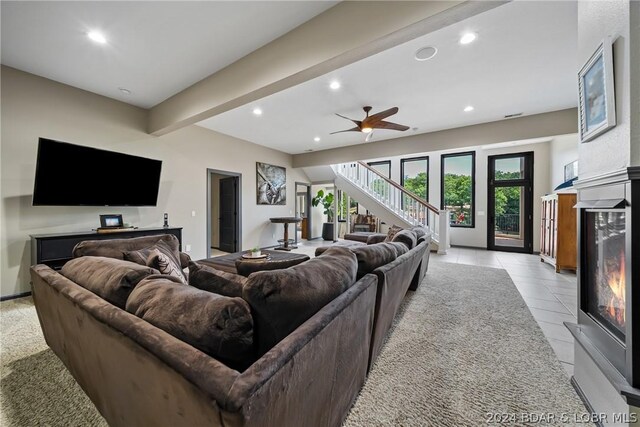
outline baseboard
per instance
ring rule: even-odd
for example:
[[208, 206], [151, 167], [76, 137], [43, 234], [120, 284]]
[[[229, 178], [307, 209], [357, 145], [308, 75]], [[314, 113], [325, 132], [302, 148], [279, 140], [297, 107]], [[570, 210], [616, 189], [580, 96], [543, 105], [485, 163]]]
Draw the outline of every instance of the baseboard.
[[17, 294], [5, 296], [0, 297], [0, 302], [29, 296], [33, 293], [30, 291], [27, 292], [25, 292]]

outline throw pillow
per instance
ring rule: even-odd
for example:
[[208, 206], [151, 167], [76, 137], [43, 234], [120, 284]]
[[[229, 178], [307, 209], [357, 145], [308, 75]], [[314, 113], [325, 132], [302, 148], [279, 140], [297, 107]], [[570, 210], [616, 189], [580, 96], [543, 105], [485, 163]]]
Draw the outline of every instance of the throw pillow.
[[168, 276], [152, 276], [142, 281], [131, 294], [126, 304], [126, 310], [235, 369], [244, 369], [253, 358], [253, 322], [249, 305], [240, 298], [231, 298], [176, 283]]
[[161, 274], [172, 276], [180, 280], [183, 284], [187, 284], [186, 278], [180, 268], [179, 262], [169, 255], [159, 250], [159, 248], [153, 248], [150, 253], [147, 264], [159, 270]]
[[156, 250], [165, 255], [165, 257], [172, 261], [171, 265], [178, 266], [177, 270], [182, 278], [184, 283], [186, 284], [186, 277], [182, 271], [182, 262], [180, 253], [164, 241], [158, 241], [155, 245], [132, 251], [124, 251], [123, 254], [124, 259], [138, 264], [151, 266], [160, 270], [162, 274], [172, 274], [170, 273], [164, 273], [159, 267], [152, 254]]
[[394, 236], [399, 232], [403, 230], [401, 226], [400, 228], [399, 226], [394, 225], [390, 227], [388, 231], [387, 236], [384, 241], [384, 242], [388, 242], [393, 241]]
[[123, 309], [130, 294], [140, 281], [150, 275], [159, 273], [155, 269], [127, 261], [108, 257], [88, 256], [73, 259], [65, 264], [60, 272], [65, 277], [101, 297], [113, 305]]
[[243, 289], [243, 298], [251, 305], [255, 327], [255, 338], [260, 356], [270, 349], [326, 305], [354, 284], [356, 280], [357, 266], [356, 256], [346, 247], [331, 247], [322, 255], [303, 263], [286, 269], [257, 272], [249, 277]]
[[193, 262], [189, 262], [189, 284], [199, 289], [230, 297], [241, 297], [243, 288], [246, 281], [245, 277], [235, 274], [215, 269], [215, 268]]

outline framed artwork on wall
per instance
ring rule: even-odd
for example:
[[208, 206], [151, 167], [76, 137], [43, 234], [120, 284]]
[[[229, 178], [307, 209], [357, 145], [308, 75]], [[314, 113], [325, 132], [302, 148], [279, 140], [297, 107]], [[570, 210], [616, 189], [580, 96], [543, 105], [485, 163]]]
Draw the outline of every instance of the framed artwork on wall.
[[286, 205], [286, 168], [259, 162], [256, 162], [257, 194], [257, 204], [262, 205]]
[[578, 175], [578, 160], [576, 160], [564, 166], [564, 180], [565, 182], [577, 177]]
[[589, 141], [602, 134], [616, 125], [614, 76], [612, 44], [611, 38], [602, 41], [594, 53], [580, 71], [578, 75], [579, 101], [579, 130], [581, 143]]

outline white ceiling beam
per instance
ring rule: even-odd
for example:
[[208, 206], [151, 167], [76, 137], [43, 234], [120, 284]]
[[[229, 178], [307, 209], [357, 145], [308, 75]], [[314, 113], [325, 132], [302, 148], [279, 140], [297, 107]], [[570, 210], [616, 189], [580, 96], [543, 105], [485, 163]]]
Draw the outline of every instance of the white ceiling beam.
[[385, 50], [506, 3], [506, 1], [344, 1], [288, 33], [155, 106], [150, 111], [148, 132], [155, 135], [162, 135], [201, 121], [320, 76]]

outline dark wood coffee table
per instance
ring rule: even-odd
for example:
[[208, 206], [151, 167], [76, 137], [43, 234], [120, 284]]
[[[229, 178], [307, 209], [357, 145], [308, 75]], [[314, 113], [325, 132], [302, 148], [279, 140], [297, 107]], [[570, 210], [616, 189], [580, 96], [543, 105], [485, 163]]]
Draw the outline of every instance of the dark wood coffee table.
[[303, 254], [270, 250], [262, 250], [262, 254], [267, 254], [268, 258], [249, 260], [241, 257], [244, 254], [249, 253], [249, 251], [238, 252], [211, 258], [199, 260], [198, 262], [212, 267], [216, 269], [232, 273], [237, 274], [235, 262], [241, 258], [246, 261], [261, 263], [267, 263], [275, 261], [300, 259], [304, 260], [308, 259], [308, 256]]

